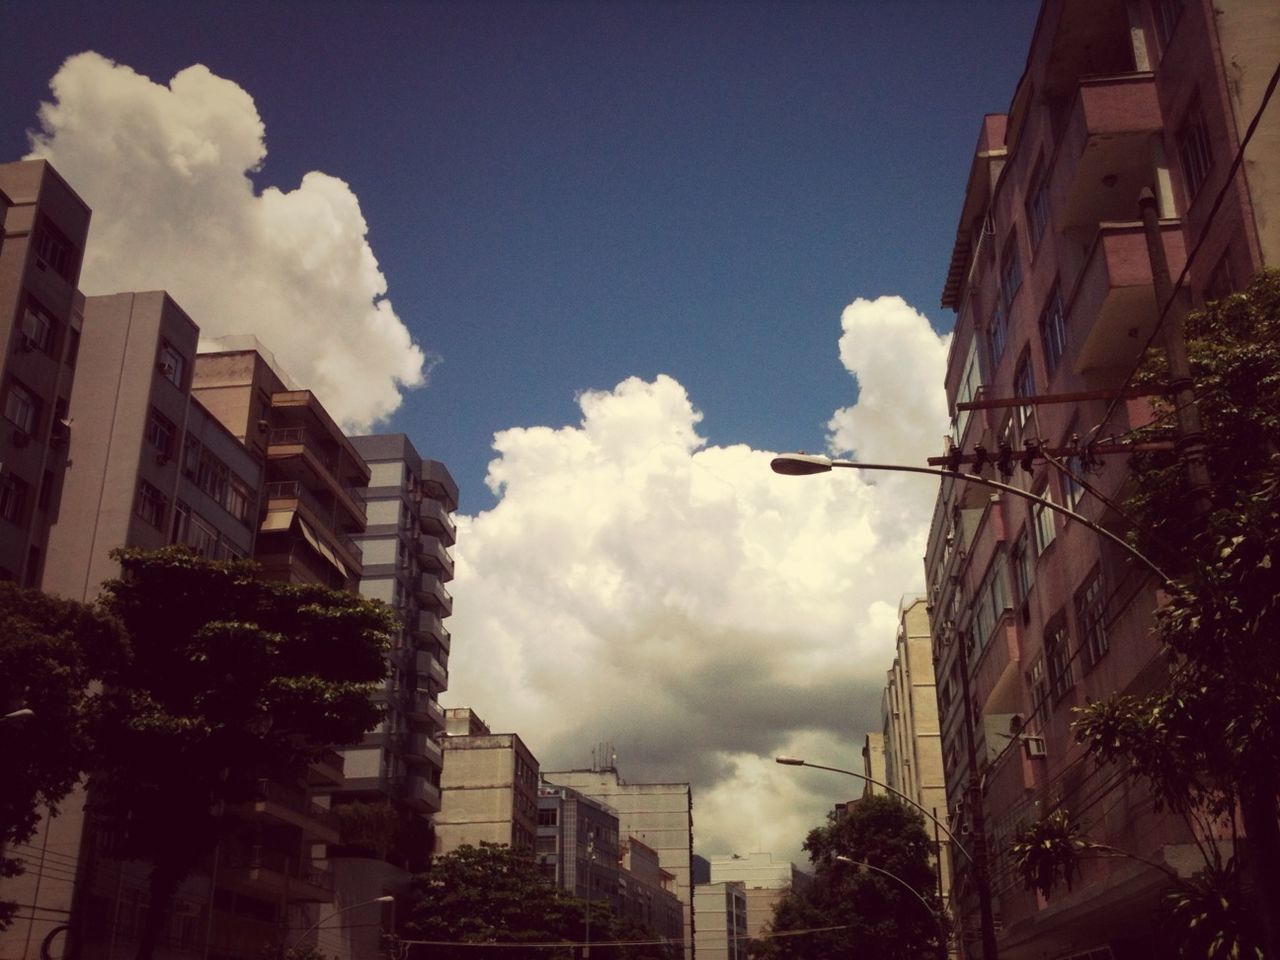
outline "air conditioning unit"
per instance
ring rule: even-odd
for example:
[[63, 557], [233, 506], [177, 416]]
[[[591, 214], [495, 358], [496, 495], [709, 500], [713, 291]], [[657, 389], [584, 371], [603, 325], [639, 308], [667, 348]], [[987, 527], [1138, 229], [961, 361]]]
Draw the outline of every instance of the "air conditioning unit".
[[172, 378], [176, 371], [174, 366], [172, 363], [164, 361], [159, 361], [157, 364], [157, 371], [163, 376], [167, 378]]
[[1045, 741], [1043, 737], [1037, 736], [1025, 736], [1022, 738], [1026, 755], [1030, 758], [1043, 758], [1047, 756]]
[[163, 466], [169, 463], [171, 458], [168, 453], [162, 451], [155, 454], [155, 462], [159, 465]]

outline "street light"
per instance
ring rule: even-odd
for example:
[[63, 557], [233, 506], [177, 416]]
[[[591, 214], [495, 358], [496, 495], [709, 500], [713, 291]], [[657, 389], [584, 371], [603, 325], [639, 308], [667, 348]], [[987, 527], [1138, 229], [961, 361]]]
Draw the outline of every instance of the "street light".
[[877, 471], [912, 473], [971, 483], [991, 488], [1029, 501], [1063, 515], [1089, 529], [1115, 544], [1158, 576], [1167, 589], [1177, 589], [1171, 577], [1149, 558], [1111, 531], [1063, 505], [1008, 484], [986, 478], [977, 474], [905, 465], [868, 463], [800, 453], [785, 453], [772, 458], [770, 466], [775, 473], [787, 476], [805, 476], [829, 472], [835, 468]]
[[395, 897], [388, 894], [344, 907], [319, 920], [299, 935], [289, 949], [296, 949], [308, 935], [315, 931], [325, 923], [346, 912], [375, 903], [381, 903], [394, 902]]
[[778, 764], [792, 766], [802, 766], [834, 772], [854, 777], [878, 786], [911, 805], [928, 818], [945, 834], [960, 853], [973, 864], [973, 857], [955, 836], [951, 830], [915, 800], [892, 787], [876, 779], [854, 771], [809, 762], [803, 759], [787, 756], [777, 756], [775, 760]]
[[29, 718], [35, 716], [34, 710], [27, 708], [22, 708], [0, 716], [0, 721], [12, 720]]
[[945, 957], [947, 953], [947, 943], [949, 936], [947, 927], [938, 911], [933, 908], [917, 890], [901, 877], [887, 870], [867, 862], [851, 858], [841, 854], [835, 854], [833, 860], [864, 867], [884, 875], [906, 888], [923, 906], [937, 925], [941, 936], [940, 945], [940, 956]]

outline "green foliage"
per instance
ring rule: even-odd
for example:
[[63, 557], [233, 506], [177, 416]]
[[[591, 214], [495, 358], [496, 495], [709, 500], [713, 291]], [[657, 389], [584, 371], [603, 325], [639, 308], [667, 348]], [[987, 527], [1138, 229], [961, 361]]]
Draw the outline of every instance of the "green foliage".
[[[158, 923], [174, 887], [210, 854], [227, 825], [217, 808], [246, 798], [259, 777], [298, 768], [330, 744], [356, 743], [381, 715], [369, 696], [386, 674], [383, 656], [394, 621], [384, 606], [348, 593], [260, 580], [252, 563], [207, 561], [179, 547], [157, 551], [117, 550], [122, 576], [105, 585], [101, 603], [123, 626], [129, 641], [127, 656], [113, 658], [102, 671], [106, 687], [95, 732], [91, 796], [97, 815], [108, 823], [115, 856], [151, 862], [152, 917]], [[145, 932], [140, 957], [147, 953]]]
[[1025, 828], [1015, 839], [1011, 848], [1017, 872], [1023, 879], [1026, 890], [1034, 889], [1047, 898], [1060, 880], [1070, 889], [1077, 870], [1079, 853], [1091, 845], [1079, 835], [1078, 828], [1065, 810], [1059, 810]]
[[[74, 786], [91, 753], [91, 730], [99, 699], [89, 688], [92, 681], [101, 677], [107, 661], [122, 654], [125, 645], [118, 626], [107, 616], [90, 607], [0, 581], [0, 714], [29, 707], [35, 716], [0, 721], [0, 757], [4, 757], [4, 772], [0, 779], [0, 852], [30, 839], [37, 824], [37, 810], [43, 805], [54, 809]], [[0, 877], [20, 874], [22, 860], [7, 853], [0, 856]], [[14, 904], [0, 900], [0, 931], [9, 925], [14, 912]]]
[[[773, 960], [822, 960], [859, 955], [882, 957], [891, 960], [939, 954], [944, 945], [942, 906], [936, 897], [937, 879], [930, 860], [931, 844], [921, 815], [892, 797], [874, 796], [859, 801], [850, 814], [811, 831], [803, 845], [815, 867], [814, 880], [803, 888], [791, 890], [777, 905], [771, 927], [773, 935], [761, 945], [757, 955]], [[897, 880], [849, 861], [862, 861], [896, 876]], [[821, 931], [790, 936], [796, 931]]]
[[[428, 872], [415, 877], [410, 891], [398, 906], [402, 937], [447, 943], [581, 943], [585, 934], [588, 904], [543, 881], [532, 852], [484, 842], [478, 847], [467, 845], [434, 860]], [[591, 956], [616, 960], [677, 960], [678, 948], [658, 946], [609, 947], [607, 942], [655, 939], [652, 933], [615, 917], [603, 901], [590, 902]], [[437, 945], [430, 947], [433, 960], [478, 960], [477, 948]], [[537, 956], [565, 960], [574, 957], [575, 949], [567, 946], [557, 949], [538, 949]], [[511, 956], [511, 948], [495, 948], [495, 955]]]
[[1226, 888], [1211, 875], [1204, 875], [1180, 886], [1166, 897], [1165, 908], [1180, 932], [1179, 953], [1183, 958], [1206, 958], [1210, 960], [1263, 960], [1263, 951], [1259, 944], [1257, 925], [1251, 901], [1242, 895], [1237, 887]]

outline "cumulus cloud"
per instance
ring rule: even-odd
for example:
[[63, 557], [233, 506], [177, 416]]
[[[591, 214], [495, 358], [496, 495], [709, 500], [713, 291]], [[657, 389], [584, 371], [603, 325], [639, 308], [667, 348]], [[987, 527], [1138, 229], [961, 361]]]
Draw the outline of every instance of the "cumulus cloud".
[[[707, 854], [763, 849], [799, 858], [799, 842], [835, 802], [860, 793], [856, 780], [774, 765], [772, 756], [787, 752], [830, 764], [860, 767], [861, 736], [879, 726], [878, 705], [895, 638], [898, 599], [922, 585], [924, 537], [936, 489], [927, 479], [840, 471], [809, 479], [778, 477], [769, 470], [770, 451], [707, 444], [697, 431], [702, 417], [683, 386], [666, 375], [648, 381], [635, 378], [578, 396], [581, 418], [575, 425], [508, 429], [496, 435], [488, 482], [499, 501], [492, 510], [459, 520], [450, 705], [470, 705], [496, 729], [521, 733], [545, 769], [587, 766], [595, 742], [613, 742], [622, 776], [631, 779], [689, 780], [694, 786], [696, 848]], [[900, 429], [934, 437], [946, 428], [940, 373], [946, 346], [921, 315], [896, 298], [854, 304], [845, 314], [842, 359], [861, 387], [858, 403], [832, 417], [833, 443], [856, 430], [859, 448], [886, 457], [918, 455]]]
[[51, 81], [53, 99], [39, 108], [40, 131], [31, 134], [31, 157], [48, 158], [94, 210], [80, 286], [88, 294], [166, 288], [209, 337], [253, 332], [295, 379], [315, 390], [337, 420], [360, 430], [390, 415], [400, 403], [400, 390], [423, 383], [425, 357], [385, 297], [386, 283], [370, 247], [358, 200], [345, 181], [312, 171], [291, 191], [270, 187], [258, 193], [247, 174], [261, 169], [266, 157], [265, 128], [249, 93], [199, 64], [180, 71], [166, 86], [90, 51], [68, 58]]

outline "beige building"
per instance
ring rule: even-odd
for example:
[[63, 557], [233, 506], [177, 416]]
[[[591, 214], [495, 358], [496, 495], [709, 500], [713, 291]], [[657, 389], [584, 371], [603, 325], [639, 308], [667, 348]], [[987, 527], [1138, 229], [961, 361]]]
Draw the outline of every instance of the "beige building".
[[82, 301], [77, 286], [91, 211], [46, 161], [24, 161], [0, 165], [0, 219], [4, 223], [0, 252], [0, 370], [0, 550], [0, 577], [34, 587], [40, 585], [49, 529], [57, 518], [71, 430], [69, 407], [82, 327]]
[[675, 892], [684, 908], [685, 957], [692, 958], [694, 926], [694, 912], [691, 867], [693, 839], [692, 795], [689, 783], [630, 783], [622, 779], [614, 766], [598, 769], [545, 772], [545, 779], [556, 784], [569, 787], [609, 805], [617, 814], [620, 834], [636, 838], [658, 852], [663, 867], [675, 876]]
[[[882, 701], [884, 782], [893, 790], [905, 796], [943, 823], [947, 823], [947, 801], [934, 673], [930, 622], [926, 597], [908, 597], [900, 603], [894, 662], [889, 671]], [[951, 864], [951, 843], [945, 834], [926, 819], [925, 828], [938, 844], [938, 889], [945, 902], [950, 888]]]
[[[516, 734], [492, 734], [484, 723], [468, 708], [448, 710], [451, 729], [443, 743], [444, 761], [441, 777], [441, 808], [435, 817], [436, 854], [447, 854], [464, 845], [478, 845], [482, 842], [502, 844], [534, 851], [537, 831], [538, 787], [538, 762]], [[460, 728], [467, 732], [452, 733]]]
[[747, 901], [743, 884], [735, 881], [705, 883], [694, 886], [694, 907], [698, 920], [695, 944], [699, 960], [744, 960], [747, 956], [748, 921], [747, 916]]
[[[803, 888], [811, 878], [789, 861], [775, 861], [771, 853], [755, 852], [748, 855], [709, 859], [711, 883], [734, 882], [741, 885], [745, 901], [747, 935], [753, 938], [760, 937], [772, 921], [775, 906], [790, 890]], [[703, 918], [699, 917], [699, 933], [703, 927]]]

